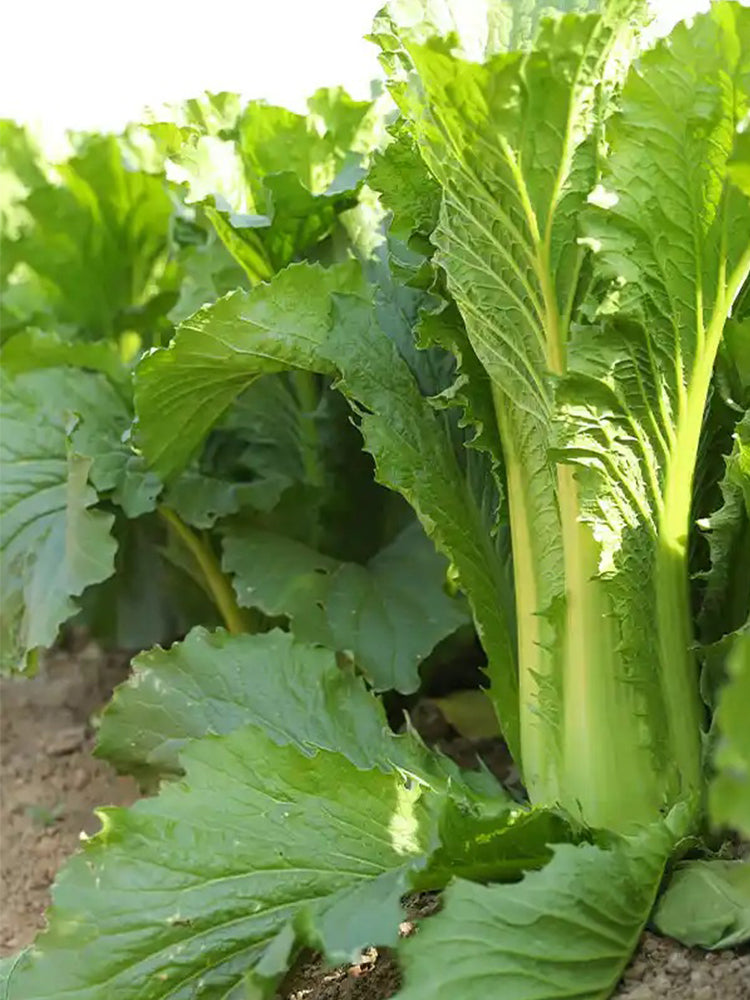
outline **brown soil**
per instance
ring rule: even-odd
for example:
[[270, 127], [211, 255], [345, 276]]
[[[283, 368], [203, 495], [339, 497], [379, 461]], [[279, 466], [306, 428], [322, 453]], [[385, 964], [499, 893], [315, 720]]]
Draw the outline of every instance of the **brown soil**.
[[[0, 747], [2, 771], [0, 794], [0, 872], [2, 879], [2, 904], [0, 916], [0, 955], [6, 955], [29, 943], [43, 924], [43, 912], [49, 900], [49, 886], [61, 864], [77, 846], [80, 832], [92, 833], [99, 827], [92, 808], [102, 804], [130, 804], [138, 795], [134, 784], [91, 757], [96, 714], [126, 670], [122, 659], [105, 657], [91, 644], [73, 655], [61, 652], [50, 655], [34, 680], [0, 680]], [[673, 942], [647, 933], [615, 996], [620, 1000], [750, 1000], [750, 951], [709, 953], [684, 948]], [[277, 993], [278, 1000], [385, 1000], [397, 993], [402, 976], [392, 955], [370, 949], [356, 965], [330, 970], [309, 952], [302, 956]], [[402, 933], [418, 933], [418, 922], [439, 908], [439, 897], [423, 893], [412, 901]], [[504, 772], [508, 762], [500, 748], [481, 746], [482, 754], [493, 771]], [[428, 734], [445, 750], [451, 750], [451, 735], [433, 720], [436, 732]], [[466, 740], [454, 740], [455, 757], [470, 758]]]
[[0, 762], [3, 770], [0, 786], [0, 876], [3, 896], [0, 911], [0, 955], [7, 955], [30, 943], [44, 923], [43, 914], [49, 900], [49, 887], [62, 863], [77, 847], [80, 832], [94, 833], [100, 825], [92, 810], [99, 805], [129, 805], [137, 796], [136, 786], [129, 779], [118, 777], [108, 765], [91, 757], [93, 738], [92, 716], [108, 698], [114, 685], [124, 678], [126, 667], [122, 658], [104, 658], [98, 648], [90, 644], [73, 655], [58, 651], [47, 656], [35, 678], [0, 679]]

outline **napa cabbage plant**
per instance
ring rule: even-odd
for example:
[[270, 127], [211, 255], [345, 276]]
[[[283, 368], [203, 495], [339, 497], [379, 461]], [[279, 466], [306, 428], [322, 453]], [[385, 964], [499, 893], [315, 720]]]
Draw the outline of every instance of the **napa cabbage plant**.
[[[739, 853], [714, 860], [725, 825], [750, 835], [750, 758], [744, 709], [750, 677], [748, 539], [750, 275], [750, 9], [724, 1], [653, 46], [642, 40], [646, 15], [638, 0], [442, 3], [395, 0], [377, 17], [373, 30], [399, 116], [366, 181], [379, 196], [348, 259], [295, 262], [248, 291], [232, 292], [184, 321], [169, 346], [142, 358], [135, 375], [138, 448], [162, 481], [176, 482], [217, 423], [258, 380], [289, 371], [327, 377], [349, 401], [380, 481], [407, 499], [465, 595], [488, 659], [489, 697], [529, 795], [521, 804], [486, 772], [462, 772], [407, 729], [397, 736], [356, 670], [333, 655], [363, 633], [305, 631], [325, 603], [316, 588], [327, 567], [307, 554], [306, 593], [273, 592], [302, 628], [253, 636], [194, 630], [181, 644], [143, 654], [104, 717], [99, 750], [123, 770], [164, 779], [161, 792], [128, 810], [103, 810], [103, 827], [59, 877], [47, 931], [2, 971], [10, 1000], [269, 996], [303, 944], [344, 962], [366, 945], [394, 946], [405, 892], [444, 888], [444, 905], [402, 949], [405, 998], [605, 998], [611, 995], [649, 917], [666, 933], [713, 949], [747, 937], [747, 866]], [[224, 538], [223, 557], [240, 603], [256, 608], [266, 601], [255, 570], [270, 541], [252, 532]]]

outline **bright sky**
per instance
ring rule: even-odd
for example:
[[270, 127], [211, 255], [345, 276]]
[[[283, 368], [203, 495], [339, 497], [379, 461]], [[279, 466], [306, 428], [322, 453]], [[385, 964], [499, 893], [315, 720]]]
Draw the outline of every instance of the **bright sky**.
[[[4, 5], [2, 17], [3, 53], [0, 62], [0, 117], [12, 117], [54, 133], [65, 129], [116, 129], [139, 116], [144, 106], [178, 101], [202, 92], [226, 90], [303, 110], [305, 97], [320, 86], [342, 84], [355, 96], [368, 96], [370, 80], [379, 73], [374, 46], [362, 40], [383, 0], [130, 0], [116, 5], [98, 0], [12, 0]], [[665, 27], [705, 5], [699, 0], [652, 0]]]

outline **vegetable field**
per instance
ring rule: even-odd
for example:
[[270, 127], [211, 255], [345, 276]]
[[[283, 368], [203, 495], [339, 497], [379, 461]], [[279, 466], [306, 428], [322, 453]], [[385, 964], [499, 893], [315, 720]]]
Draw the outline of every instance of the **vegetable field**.
[[[100, 826], [59, 871], [45, 929], [32, 945], [0, 962], [0, 996], [12, 1000], [230, 1000], [271, 998], [311, 951], [324, 963], [366, 968], [368, 949], [392, 950], [395, 979], [383, 988], [404, 1000], [605, 1000], [613, 995], [645, 931], [709, 952], [745, 948], [750, 936], [750, 696], [750, 7], [726, 0], [654, 43], [642, 0], [391, 0], [372, 25], [386, 84], [362, 103], [333, 88], [315, 93], [305, 114], [210, 93], [114, 134], [70, 134], [67, 155], [52, 160], [19, 123], [0, 121], [0, 645], [4, 672], [32, 676], [48, 652], [78, 633], [131, 658], [131, 669], [99, 719], [95, 755], [137, 781], [143, 796], [130, 808], [102, 807]], [[503, 767], [448, 752], [417, 724], [427, 702], [471, 749], [491, 744]]]

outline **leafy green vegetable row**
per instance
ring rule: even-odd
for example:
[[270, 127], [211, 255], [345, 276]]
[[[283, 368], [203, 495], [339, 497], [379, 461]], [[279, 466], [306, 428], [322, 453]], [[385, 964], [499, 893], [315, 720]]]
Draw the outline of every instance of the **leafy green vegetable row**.
[[[17, 330], [3, 349], [11, 416], [8, 542], [15, 581], [2, 602], [23, 651], [49, 643], [81, 590], [111, 572], [112, 527], [155, 515], [170, 526], [171, 564], [194, 578], [228, 629], [197, 628], [170, 648], [143, 653], [104, 716], [98, 753], [162, 791], [129, 810], [104, 810], [103, 827], [59, 877], [48, 929], [30, 949], [1, 967], [10, 1000], [270, 996], [303, 944], [343, 962], [367, 945], [395, 946], [404, 892], [445, 888], [443, 909], [404, 943], [405, 998], [603, 999], [611, 995], [649, 918], [665, 933], [708, 948], [735, 946], [750, 933], [748, 862], [722, 845], [729, 829], [750, 837], [750, 754], [746, 716], [750, 670], [750, 143], [750, 8], [724, 1], [650, 48], [644, 37], [647, 14], [639, 0], [456, 3], [392, 0], [373, 27], [397, 111], [386, 140], [364, 110], [317, 95], [308, 120], [252, 106], [231, 127], [210, 117], [152, 127], [150, 150], [187, 189], [171, 190], [191, 226], [210, 226], [243, 270], [243, 283], [185, 316], [168, 344], [139, 356], [131, 385], [86, 332]], [[410, 731], [394, 735], [375, 691], [417, 689], [419, 662], [463, 621], [464, 603], [443, 585], [446, 567], [467, 603], [487, 657], [488, 694], [529, 796], [521, 805], [486, 771], [462, 772]], [[348, 535], [329, 532], [333, 511], [355, 510]], [[374, 465], [351, 465], [361, 440]], [[144, 158], [145, 138], [135, 129], [129, 143]], [[298, 166], [308, 138], [315, 169]], [[422, 529], [382, 485], [406, 499]], [[242, 131], [268, 114], [269, 130]]]

